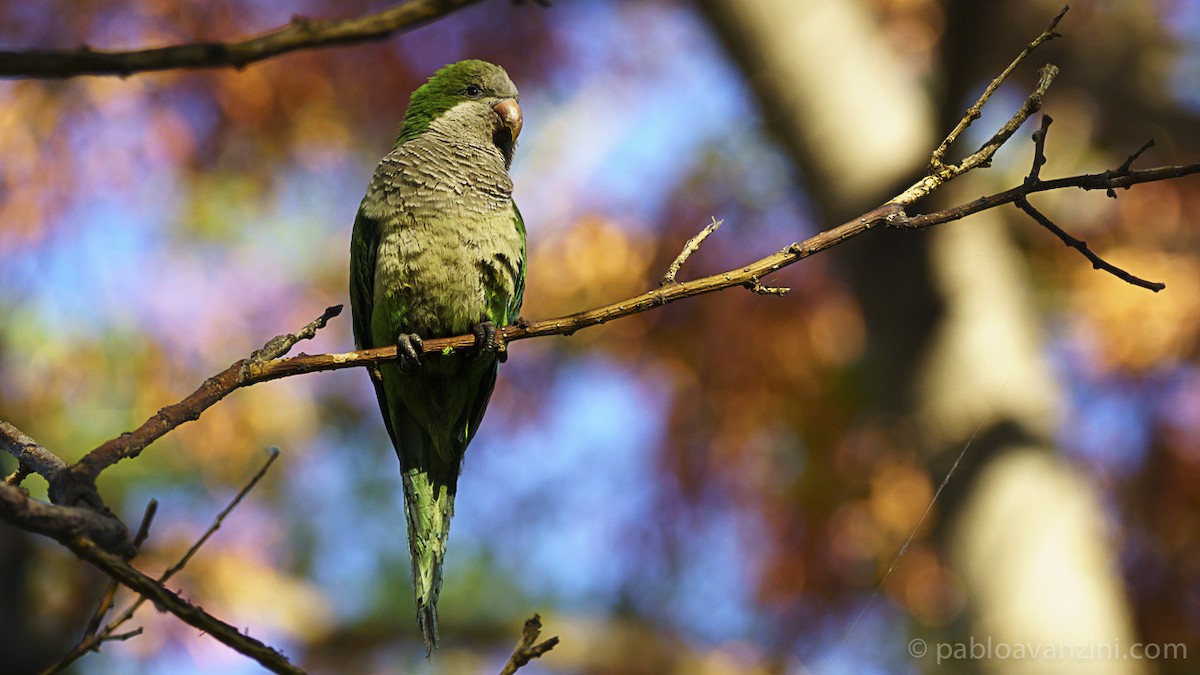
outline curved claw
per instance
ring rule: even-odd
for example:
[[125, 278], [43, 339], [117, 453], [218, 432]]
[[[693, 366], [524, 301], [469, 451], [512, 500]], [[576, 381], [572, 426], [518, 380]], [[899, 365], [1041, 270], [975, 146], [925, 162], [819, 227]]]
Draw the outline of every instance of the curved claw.
[[399, 366], [402, 370], [407, 370], [421, 365], [421, 352], [423, 348], [423, 341], [417, 333], [403, 334], [397, 336], [397, 351], [399, 358], [398, 362]]
[[503, 346], [497, 338], [497, 329], [493, 322], [489, 321], [485, 321], [475, 325], [472, 329], [475, 339], [475, 345], [478, 349], [477, 355], [496, 354], [502, 363], [506, 357]]

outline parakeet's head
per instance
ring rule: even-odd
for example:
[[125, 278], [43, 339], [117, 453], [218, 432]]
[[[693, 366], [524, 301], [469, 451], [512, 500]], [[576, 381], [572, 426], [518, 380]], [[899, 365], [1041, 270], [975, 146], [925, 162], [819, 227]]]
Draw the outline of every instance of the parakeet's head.
[[464, 60], [443, 67], [412, 94], [396, 147], [431, 130], [458, 142], [474, 144], [488, 142], [494, 143], [503, 155], [506, 167], [511, 163], [516, 141], [522, 126], [522, 116], [517, 89], [503, 68], [481, 60]]

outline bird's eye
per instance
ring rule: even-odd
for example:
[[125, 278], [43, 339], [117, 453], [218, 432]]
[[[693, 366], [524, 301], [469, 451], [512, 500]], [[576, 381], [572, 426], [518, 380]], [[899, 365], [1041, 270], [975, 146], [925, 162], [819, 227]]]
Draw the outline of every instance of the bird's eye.
[[465, 92], [468, 96], [473, 97], [479, 97], [482, 93], [482, 89], [478, 85], [473, 84], [466, 86]]

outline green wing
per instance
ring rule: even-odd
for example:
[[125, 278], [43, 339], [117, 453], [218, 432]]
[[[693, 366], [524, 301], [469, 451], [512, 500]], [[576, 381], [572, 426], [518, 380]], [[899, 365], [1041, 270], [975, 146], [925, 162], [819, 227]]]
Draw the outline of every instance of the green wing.
[[525, 288], [527, 247], [526, 246], [526, 228], [522, 217], [514, 200], [512, 204], [514, 219], [514, 226], [520, 232], [522, 245], [520, 253], [519, 272], [515, 281], [514, 292], [507, 309], [507, 315], [501, 324], [505, 325], [510, 324], [518, 318], [523, 300], [523, 296]]
[[[355, 220], [351, 243], [350, 276], [350, 294], [355, 345], [359, 349], [375, 348], [370, 336], [370, 323], [373, 310], [374, 277], [381, 226], [378, 221], [366, 216], [360, 206]], [[398, 438], [393, 427], [380, 369], [377, 365], [368, 368], [387, 430], [394, 447], [398, 447]]]

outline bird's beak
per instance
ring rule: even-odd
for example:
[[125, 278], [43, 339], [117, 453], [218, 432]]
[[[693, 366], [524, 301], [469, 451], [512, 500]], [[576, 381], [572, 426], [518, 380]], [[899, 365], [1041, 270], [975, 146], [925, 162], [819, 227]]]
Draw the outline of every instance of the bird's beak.
[[493, 105], [493, 109], [497, 114], [500, 121], [509, 131], [513, 140], [516, 140], [521, 130], [523, 122], [521, 108], [515, 99], [505, 99]]

